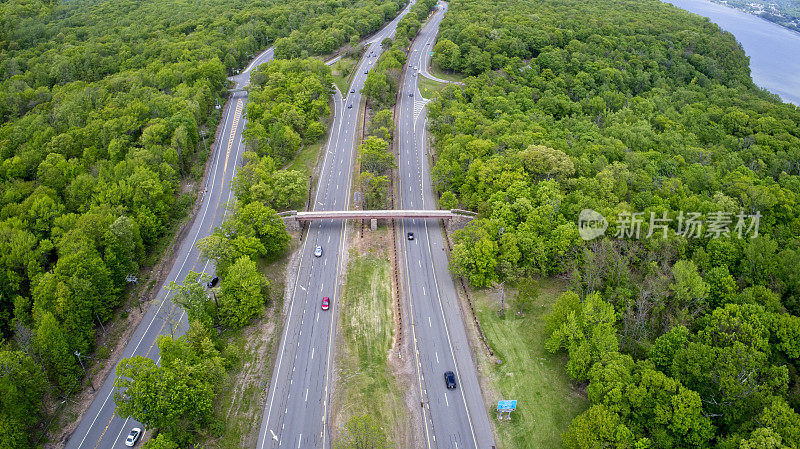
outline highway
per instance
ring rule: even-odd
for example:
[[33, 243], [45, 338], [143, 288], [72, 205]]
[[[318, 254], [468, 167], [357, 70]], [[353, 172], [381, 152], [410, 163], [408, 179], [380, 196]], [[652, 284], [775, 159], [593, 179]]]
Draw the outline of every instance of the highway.
[[[345, 272], [345, 261], [341, 256], [346, 250], [346, 220], [326, 219], [310, 223], [302, 246], [297, 276], [289, 300], [288, 309], [268, 391], [257, 445], [257, 449], [286, 448], [327, 448], [332, 446], [328, 412], [330, 405], [336, 321], [339, 297]], [[334, 98], [334, 119], [328, 139], [312, 208], [314, 211], [345, 210], [350, 208], [352, 171], [357, 129], [362, 101], [361, 91], [367, 76], [366, 72], [373, 68], [382, 50], [380, 44], [384, 38], [393, 36], [398, 22], [408, 12], [409, 4], [396, 18], [367, 40], [368, 47], [353, 77], [350, 91], [343, 97], [337, 88]], [[322, 297], [330, 297], [330, 310], [321, 310]], [[315, 245], [323, 247], [322, 257], [313, 257]]]
[[[181, 284], [189, 271], [213, 273], [214, 265], [203, 260], [195, 246], [197, 241], [211, 234], [216, 226], [220, 225], [224, 219], [226, 202], [232, 198], [231, 182], [235, 174], [239, 158], [244, 149], [241, 133], [247, 123], [243, 115], [247, 102], [247, 92], [235, 92], [228, 100], [220, 126], [219, 142], [214, 153], [206, 183], [199, 195], [202, 205], [189, 231], [174, 249], [176, 256], [167, 278], [122, 352], [122, 358], [137, 356], [148, 357], [156, 361], [160, 360], [156, 339], [160, 335], [182, 335], [188, 327], [185, 312], [170, 301], [170, 292], [166, 288], [172, 280]], [[133, 427], [145, 427], [134, 420], [121, 418], [115, 413], [116, 407], [113, 396], [113, 385], [116, 374], [116, 367], [103, 382], [91, 405], [66, 443], [66, 449], [123, 447], [126, 436]], [[271, 47], [260, 54], [238, 75], [230, 78], [238, 89], [249, 83], [250, 73], [257, 65], [272, 60], [273, 51]]]
[[[418, 391], [424, 406], [419, 408], [423, 418], [424, 440], [427, 448], [450, 448], [457, 449], [474, 448], [489, 449], [495, 445], [460, 311], [455, 286], [448, 270], [448, 261], [438, 219], [406, 219], [401, 220], [402, 258], [401, 263], [405, 293], [409, 306]], [[396, 126], [398, 143], [399, 195], [400, 209], [437, 209], [430, 180], [425, 134], [427, 102], [418, 91], [417, 78], [420, 73], [427, 74], [429, 61], [440, 23], [447, 9], [447, 4], [440, 2], [434, 15], [422, 29], [412, 45], [397, 106]], [[443, 378], [446, 371], [454, 371], [458, 385], [454, 389], [447, 389]], [[409, 232], [415, 233], [413, 241], [406, 238]]]

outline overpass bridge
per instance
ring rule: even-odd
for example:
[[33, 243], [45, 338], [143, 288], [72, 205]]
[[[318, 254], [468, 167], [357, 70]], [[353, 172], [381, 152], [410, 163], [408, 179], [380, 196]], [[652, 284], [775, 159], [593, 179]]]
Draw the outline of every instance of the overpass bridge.
[[416, 219], [441, 219], [447, 222], [457, 221], [464, 224], [474, 218], [477, 214], [469, 211], [456, 209], [450, 210], [407, 210], [363, 210], [319, 211], [287, 211], [278, 214], [284, 219], [288, 229], [296, 229], [309, 221], [333, 219], [347, 220], [352, 219], [358, 220], [397, 219], [409, 218]]

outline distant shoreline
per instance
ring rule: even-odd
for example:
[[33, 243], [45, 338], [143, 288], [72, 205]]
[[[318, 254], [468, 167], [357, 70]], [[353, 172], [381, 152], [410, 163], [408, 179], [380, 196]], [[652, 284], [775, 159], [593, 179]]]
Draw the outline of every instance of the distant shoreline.
[[685, 11], [705, 17], [725, 31], [732, 33], [750, 59], [751, 78], [756, 85], [777, 95], [785, 102], [800, 106], [800, 32], [794, 31], [756, 15], [710, 0], [660, 0]]
[[763, 10], [756, 10], [752, 8], [743, 7], [737, 3], [732, 4], [729, 0], [708, 0], [714, 3], [749, 14], [775, 24], [792, 31], [800, 33], [800, 19], [793, 16], [778, 15], [787, 13], [775, 10], [775, 14], [770, 14]]

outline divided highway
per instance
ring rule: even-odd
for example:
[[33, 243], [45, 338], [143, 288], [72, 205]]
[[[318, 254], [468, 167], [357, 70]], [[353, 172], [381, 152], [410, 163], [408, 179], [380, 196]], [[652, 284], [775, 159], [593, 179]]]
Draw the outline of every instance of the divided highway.
[[[203, 261], [195, 245], [197, 241], [211, 234], [214, 228], [220, 225], [224, 219], [226, 202], [232, 198], [231, 181], [235, 175], [237, 164], [244, 148], [241, 134], [247, 122], [243, 115], [247, 102], [247, 92], [235, 92], [228, 101], [224, 116], [220, 124], [221, 128], [218, 145], [214, 155], [204, 189], [200, 193], [201, 207], [189, 231], [177, 247], [174, 261], [166, 281], [125, 347], [122, 357], [145, 356], [157, 361], [160, 360], [156, 339], [159, 335], [170, 334], [176, 336], [182, 335], [189, 326], [184, 311], [169, 300], [171, 295], [167, 287], [171, 281], [182, 283], [189, 271], [213, 273], [213, 264]], [[65, 445], [67, 449], [99, 448], [120, 447], [131, 428], [144, 426], [131, 419], [122, 419], [115, 413], [116, 407], [113, 397], [113, 385], [116, 374], [116, 367], [103, 382], [94, 400]], [[260, 64], [272, 60], [273, 48], [260, 53], [240, 75], [230, 78], [238, 89], [248, 84], [251, 71]]]
[[[451, 448], [456, 449], [475, 448], [488, 449], [494, 447], [493, 435], [479, 386], [475, 364], [472, 358], [453, 280], [448, 270], [448, 261], [438, 220], [428, 219], [403, 219], [401, 223], [403, 279], [409, 304], [417, 381], [420, 397], [425, 406], [421, 408], [426, 448]], [[434, 15], [422, 29], [412, 45], [397, 106], [396, 131], [398, 150], [400, 208], [405, 209], [436, 209], [436, 204], [430, 180], [425, 134], [427, 100], [421, 96], [417, 86], [418, 74], [428, 74], [427, 68], [440, 23], [447, 9], [447, 3], [440, 2]], [[443, 374], [448, 371], [454, 371], [457, 384], [456, 389], [447, 389]], [[408, 240], [408, 233], [414, 233], [414, 240]]]
[[[331, 436], [328, 413], [330, 406], [336, 315], [345, 267], [342, 255], [345, 250], [346, 221], [338, 219], [316, 221], [310, 224], [301, 249], [298, 272], [291, 296], [263, 415], [257, 449], [286, 448], [327, 448], [331, 446]], [[375, 64], [382, 51], [380, 44], [383, 39], [394, 35], [397, 23], [407, 13], [412, 1], [396, 18], [368, 40], [365, 55], [354, 74], [350, 90], [345, 97], [337, 90], [334, 96], [334, 117], [312, 206], [313, 211], [346, 210], [350, 207], [352, 171], [358, 121], [362, 97], [361, 92], [368, 72]], [[321, 302], [324, 297], [330, 297], [330, 310], [321, 310]], [[322, 246], [322, 255], [316, 258], [313, 254], [316, 245]]]

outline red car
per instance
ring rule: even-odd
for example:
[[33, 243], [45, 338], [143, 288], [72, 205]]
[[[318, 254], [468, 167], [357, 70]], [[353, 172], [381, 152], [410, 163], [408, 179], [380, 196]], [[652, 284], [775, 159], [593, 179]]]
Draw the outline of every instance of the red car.
[[328, 310], [329, 308], [329, 297], [324, 297], [322, 300], [321, 306], [322, 310]]

